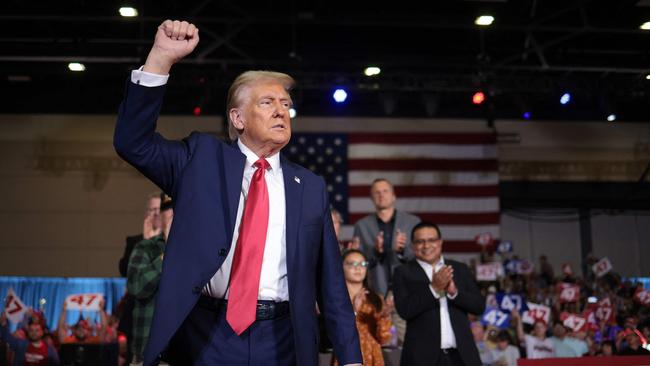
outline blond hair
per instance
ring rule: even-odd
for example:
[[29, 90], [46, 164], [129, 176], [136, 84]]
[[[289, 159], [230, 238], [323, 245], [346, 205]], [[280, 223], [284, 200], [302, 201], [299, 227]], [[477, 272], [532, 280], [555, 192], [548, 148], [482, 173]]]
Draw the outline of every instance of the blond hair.
[[264, 82], [276, 82], [282, 85], [288, 93], [295, 84], [295, 80], [287, 74], [273, 71], [255, 70], [247, 71], [239, 75], [233, 82], [228, 91], [227, 97], [226, 114], [228, 118], [228, 130], [229, 138], [233, 141], [238, 138], [239, 131], [234, 127], [232, 119], [230, 117], [230, 110], [241, 106], [243, 102], [245, 92], [247, 88], [257, 83]]

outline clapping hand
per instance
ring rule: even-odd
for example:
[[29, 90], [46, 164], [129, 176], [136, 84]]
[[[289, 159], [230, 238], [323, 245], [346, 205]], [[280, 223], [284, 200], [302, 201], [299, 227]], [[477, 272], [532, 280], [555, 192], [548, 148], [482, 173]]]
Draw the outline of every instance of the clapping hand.
[[401, 253], [403, 252], [406, 245], [407, 239], [407, 235], [398, 228], [396, 232], [395, 242], [394, 243], [393, 248], [396, 253]]
[[450, 266], [444, 266], [437, 272], [433, 273], [432, 280], [431, 284], [436, 292], [441, 292], [446, 291], [448, 286], [452, 280], [453, 276], [453, 268]]
[[385, 232], [381, 231], [376, 235], [374, 245], [375, 243], [375, 249], [377, 253], [382, 254], [384, 250], [384, 233]]

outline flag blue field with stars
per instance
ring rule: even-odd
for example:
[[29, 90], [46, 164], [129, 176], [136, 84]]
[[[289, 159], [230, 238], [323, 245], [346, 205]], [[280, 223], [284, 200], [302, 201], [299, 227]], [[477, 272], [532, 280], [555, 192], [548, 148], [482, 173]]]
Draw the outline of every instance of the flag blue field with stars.
[[347, 152], [347, 134], [321, 133], [299, 133], [292, 135], [290, 142], [282, 151], [289, 160], [323, 177], [325, 181], [331, 206], [340, 212], [344, 221], [348, 221], [348, 185]]

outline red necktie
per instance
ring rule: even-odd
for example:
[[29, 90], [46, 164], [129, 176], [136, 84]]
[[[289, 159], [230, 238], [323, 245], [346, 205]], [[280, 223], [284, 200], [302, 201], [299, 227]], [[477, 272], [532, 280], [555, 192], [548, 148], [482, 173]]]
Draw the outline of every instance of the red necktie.
[[257, 169], [254, 174], [250, 184], [240, 225], [240, 233], [238, 238], [232, 265], [230, 283], [230, 289], [226, 314], [226, 319], [236, 334], [240, 335], [255, 321], [261, 268], [267, 232], [269, 213], [269, 201], [268, 192], [265, 180], [265, 172], [270, 165], [264, 158], [260, 158], [254, 165]]

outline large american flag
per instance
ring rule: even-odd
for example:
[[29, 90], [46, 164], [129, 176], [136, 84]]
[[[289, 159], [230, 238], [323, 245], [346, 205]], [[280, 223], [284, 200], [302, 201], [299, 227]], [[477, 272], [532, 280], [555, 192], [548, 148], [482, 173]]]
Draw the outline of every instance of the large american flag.
[[[496, 138], [492, 133], [300, 133], [294, 135], [289, 145], [283, 150], [289, 159], [323, 176], [327, 182], [331, 203], [342, 215], [346, 224], [353, 225], [357, 220], [374, 211], [374, 206], [369, 197], [370, 185], [375, 178], [386, 178], [395, 186], [397, 209], [417, 215], [423, 220], [436, 222], [445, 238], [445, 252], [476, 252], [481, 250], [476, 243], [477, 235], [489, 233], [493, 239], [499, 238], [498, 168]], [[349, 227], [342, 234], [352, 236]]]

